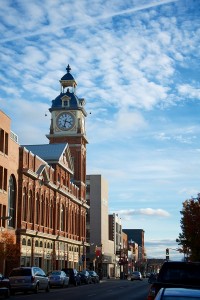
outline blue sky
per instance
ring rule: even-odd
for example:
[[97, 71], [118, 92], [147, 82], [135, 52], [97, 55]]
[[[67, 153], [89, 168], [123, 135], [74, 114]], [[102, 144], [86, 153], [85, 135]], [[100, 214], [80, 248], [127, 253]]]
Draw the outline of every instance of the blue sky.
[[[110, 213], [118, 213], [122, 220], [123, 228], [142, 228], [145, 232], [145, 243], [148, 257], [165, 258], [165, 248], [177, 249], [177, 245], [175, 241], [180, 231], [180, 211], [184, 200], [196, 195], [200, 190], [200, 147], [199, 143], [200, 131], [199, 117], [200, 101], [200, 2], [196, 0], [159, 1], [143, 0], [46, 0], [18, 1], [0, 0], [0, 78], [1, 82], [0, 97], [0, 108], [12, 118], [12, 129], [19, 137], [20, 144], [49, 143], [45, 136], [49, 133], [50, 119], [49, 109], [51, 102], [60, 92], [59, 80], [66, 72], [67, 63], [71, 66], [73, 75], [78, 83], [77, 96], [86, 98], [87, 122], [87, 135], [89, 142], [87, 149], [87, 174], [101, 174], [107, 179], [109, 186], [109, 205]], [[174, 250], [170, 250], [170, 259], [183, 258]]]

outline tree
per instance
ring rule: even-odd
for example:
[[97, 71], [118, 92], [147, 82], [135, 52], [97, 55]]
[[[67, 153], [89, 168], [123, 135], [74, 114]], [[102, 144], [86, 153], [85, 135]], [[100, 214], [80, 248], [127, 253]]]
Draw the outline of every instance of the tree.
[[178, 244], [182, 246], [182, 252], [187, 255], [191, 261], [200, 261], [200, 195], [199, 193], [197, 198], [192, 198], [183, 202], [183, 206], [182, 211], [180, 211], [182, 217], [180, 221], [182, 233], [179, 234], [179, 238], [177, 240]]
[[6, 265], [12, 265], [17, 262], [16, 261], [19, 256], [19, 253], [20, 249], [19, 245], [15, 243], [15, 234], [8, 231], [2, 231], [4, 232], [0, 232], [0, 265], [3, 265], [3, 272], [5, 272], [8, 270], [4, 270], [4, 265], [6, 262]]

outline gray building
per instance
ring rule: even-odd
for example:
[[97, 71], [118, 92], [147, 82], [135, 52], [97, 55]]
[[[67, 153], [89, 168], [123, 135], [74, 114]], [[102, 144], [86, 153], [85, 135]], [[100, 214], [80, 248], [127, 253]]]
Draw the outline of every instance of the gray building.
[[86, 257], [87, 261], [87, 267], [94, 269], [99, 273], [104, 276], [115, 276], [115, 266], [114, 241], [109, 240], [109, 229], [108, 206], [108, 184], [106, 180], [100, 175], [86, 175], [86, 198], [87, 202], [90, 206], [90, 209], [87, 215], [86, 223], [87, 235], [87, 242], [91, 245], [87, 249], [87, 253]]

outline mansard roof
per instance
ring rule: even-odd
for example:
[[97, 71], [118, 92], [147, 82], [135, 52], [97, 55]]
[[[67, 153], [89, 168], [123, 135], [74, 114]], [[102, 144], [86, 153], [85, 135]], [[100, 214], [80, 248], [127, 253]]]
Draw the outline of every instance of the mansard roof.
[[22, 145], [22, 147], [24, 147], [29, 151], [30, 151], [35, 155], [36, 155], [42, 159], [49, 164], [55, 163], [59, 163], [63, 164], [63, 157], [64, 153], [69, 166], [69, 170], [70, 168], [72, 172], [74, 169], [71, 157], [70, 150], [68, 144], [64, 143], [58, 143], [56, 144], [50, 144], [30, 145]]

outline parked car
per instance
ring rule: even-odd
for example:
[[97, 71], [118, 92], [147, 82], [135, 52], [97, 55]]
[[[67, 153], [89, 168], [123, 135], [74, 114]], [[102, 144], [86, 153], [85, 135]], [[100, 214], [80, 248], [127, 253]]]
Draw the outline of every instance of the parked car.
[[89, 271], [89, 273], [91, 277], [93, 283], [99, 283], [100, 279], [99, 280], [99, 275], [94, 271]]
[[48, 278], [49, 276], [49, 283], [50, 287], [54, 286], [65, 288], [63, 287], [68, 287], [69, 285], [69, 277], [64, 271], [58, 270], [53, 270], [53, 271], [49, 273]]
[[137, 271], [135, 271], [131, 273], [131, 281], [138, 280], [142, 280], [142, 277], [141, 272]]
[[10, 296], [10, 292], [9, 288], [5, 287], [0, 287], [0, 296], [4, 296], [5, 298], [9, 298]]
[[41, 268], [37, 267], [20, 267], [18, 268], [14, 268], [11, 272], [9, 276], [9, 278], [11, 294], [14, 294], [19, 291], [27, 293], [28, 291], [32, 291], [37, 294], [39, 290], [44, 290], [48, 293], [50, 289], [48, 275], [47, 277], [45, 273]]
[[158, 293], [155, 299], [156, 300], [172, 300], [176, 299], [176, 300], [180, 299], [180, 300], [184, 299], [185, 300], [200, 299], [200, 290], [195, 289], [177, 288], [161, 288]]
[[5, 287], [9, 289], [10, 287], [9, 279], [2, 274], [0, 272], [0, 288], [4, 287], [3, 288]]
[[75, 285], [73, 286], [81, 285], [81, 280], [80, 275], [79, 275], [77, 270], [73, 268], [64, 268], [61, 270], [65, 272], [68, 277], [69, 275], [69, 283]]
[[79, 272], [79, 274], [81, 281], [82, 284], [88, 284], [92, 283], [92, 279], [90, 273], [86, 270], [82, 270], [84, 271]]
[[172, 261], [168, 261], [163, 264], [157, 277], [150, 287], [147, 299], [149, 300], [153, 300], [154, 299], [161, 288], [181, 288], [200, 289], [200, 262], [185, 262], [177, 261], [179, 262]]
[[149, 283], [151, 284], [154, 283], [157, 279], [158, 274], [154, 273], [152, 273], [149, 275], [148, 282]]

